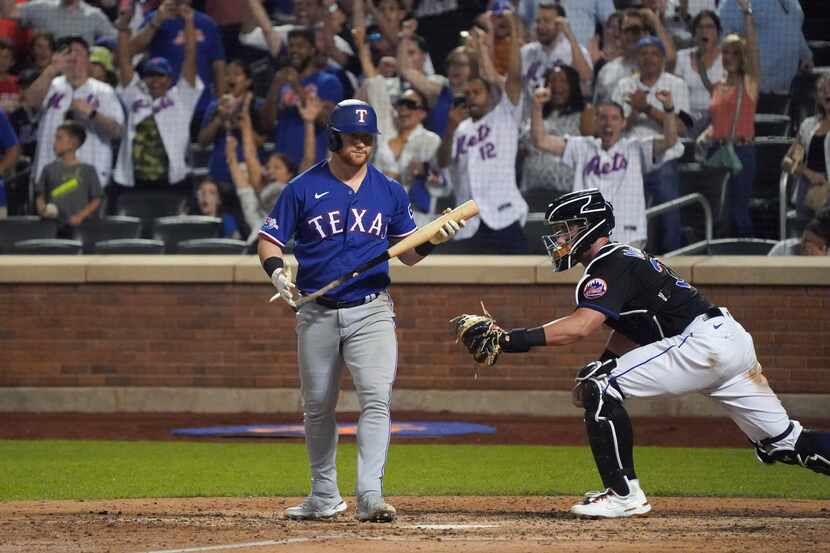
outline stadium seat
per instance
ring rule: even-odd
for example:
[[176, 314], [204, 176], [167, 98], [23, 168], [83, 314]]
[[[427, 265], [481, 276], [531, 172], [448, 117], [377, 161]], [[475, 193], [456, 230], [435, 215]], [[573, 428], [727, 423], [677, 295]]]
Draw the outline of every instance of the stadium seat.
[[799, 255], [801, 242], [801, 238], [787, 238], [776, 243], [768, 253], [767, 256], [784, 256]]
[[127, 190], [119, 193], [115, 213], [124, 216], [138, 217], [142, 222], [141, 236], [147, 238], [152, 236], [154, 220], [159, 217], [170, 216], [178, 214], [182, 205], [186, 201], [187, 196], [178, 191], [156, 190]]
[[756, 142], [756, 174], [753, 185], [750, 207], [754, 230], [753, 235], [758, 238], [774, 238], [779, 239], [779, 205], [781, 162], [793, 139], [782, 137], [757, 137]]
[[179, 216], [160, 217], [155, 220], [153, 226], [153, 238], [165, 242], [165, 253], [176, 253], [178, 244], [187, 240], [202, 238], [218, 238], [222, 227], [222, 222], [221, 218], [193, 215], [177, 215]]
[[178, 243], [177, 249], [177, 253], [182, 254], [213, 255], [232, 255], [245, 253], [247, 245], [245, 241], [235, 239], [223, 238], [204, 238], [187, 240]]
[[58, 225], [56, 220], [44, 220], [37, 216], [11, 216], [4, 219], [0, 219], [0, 253], [11, 253], [13, 246], [16, 242], [32, 239], [39, 239], [56, 238]]
[[82, 242], [84, 253], [93, 253], [95, 243], [102, 241], [111, 239], [138, 238], [141, 232], [141, 219], [136, 217], [124, 216], [110, 216], [97, 220], [89, 221], [85, 222], [74, 229], [74, 238]]
[[773, 240], [749, 238], [724, 238], [712, 240], [708, 245], [704, 244], [699, 248], [693, 251], [686, 251], [684, 255], [743, 255], [766, 256], [779, 241]]
[[127, 238], [125, 239], [115, 239], [102, 241], [94, 243], [94, 253], [99, 254], [143, 254], [147, 255], [160, 254], [164, 254], [164, 244], [162, 241], [137, 238]]
[[79, 240], [74, 240], [50, 238], [42, 239], [30, 239], [16, 242], [13, 246], [12, 253], [22, 255], [78, 255], [82, 253], [82, 244]]
[[790, 117], [787, 115], [783, 115], [767, 113], [757, 113], [754, 118], [755, 124], [755, 130], [756, 136], [762, 137], [777, 136], [790, 136]]

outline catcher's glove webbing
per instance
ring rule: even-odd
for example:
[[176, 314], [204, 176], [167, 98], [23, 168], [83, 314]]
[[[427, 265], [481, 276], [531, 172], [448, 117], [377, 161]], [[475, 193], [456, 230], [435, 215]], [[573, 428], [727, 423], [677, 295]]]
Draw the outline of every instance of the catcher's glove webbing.
[[487, 311], [482, 302], [482, 308], [484, 315], [463, 314], [453, 318], [450, 322], [455, 324], [457, 337], [457, 342], [461, 341], [477, 363], [485, 363], [489, 366], [495, 364], [502, 350], [502, 339], [507, 332], [497, 324], [495, 320]]

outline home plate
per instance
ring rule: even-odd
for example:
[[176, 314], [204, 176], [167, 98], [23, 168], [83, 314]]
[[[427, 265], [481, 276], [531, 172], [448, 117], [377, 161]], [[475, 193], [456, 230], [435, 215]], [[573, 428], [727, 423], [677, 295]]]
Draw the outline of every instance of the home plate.
[[403, 527], [432, 530], [463, 530], [472, 529], [493, 528], [497, 528], [501, 525], [495, 524], [419, 524], [406, 526]]

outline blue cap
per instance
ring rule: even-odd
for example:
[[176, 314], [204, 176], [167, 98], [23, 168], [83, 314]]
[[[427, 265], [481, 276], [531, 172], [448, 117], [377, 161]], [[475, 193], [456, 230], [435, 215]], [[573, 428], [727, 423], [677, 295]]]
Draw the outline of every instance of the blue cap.
[[665, 55], [665, 48], [662, 42], [658, 37], [654, 36], [647, 36], [640, 39], [637, 44], [637, 48], [638, 50], [644, 47], [649, 46], [653, 46], [657, 48]]
[[493, 0], [490, 6], [490, 11], [494, 14], [498, 15], [505, 12], [509, 12], [513, 10], [513, 6], [509, 0]]
[[171, 65], [169, 61], [162, 57], [154, 57], [144, 62], [141, 66], [139, 71], [142, 77], [150, 75], [159, 75], [173, 77], [174, 73]]
[[337, 104], [330, 117], [329, 126], [330, 130], [339, 133], [364, 133], [379, 134], [377, 123], [377, 116], [373, 108], [368, 103], [358, 100], [352, 99], [344, 100]]

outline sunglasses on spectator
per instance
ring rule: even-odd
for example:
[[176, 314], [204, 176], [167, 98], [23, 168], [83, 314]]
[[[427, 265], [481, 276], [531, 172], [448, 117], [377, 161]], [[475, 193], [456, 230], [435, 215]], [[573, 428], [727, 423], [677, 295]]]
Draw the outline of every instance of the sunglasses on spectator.
[[399, 100], [395, 103], [395, 107], [398, 108], [404, 107], [410, 110], [421, 110], [425, 108], [414, 100], [404, 98]]
[[635, 34], [639, 35], [644, 33], [645, 29], [641, 26], [630, 26], [622, 29], [623, 32], [626, 33], [631, 34]]

